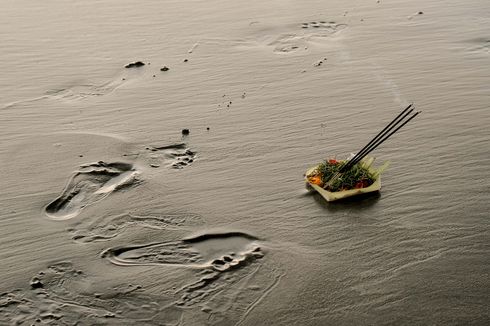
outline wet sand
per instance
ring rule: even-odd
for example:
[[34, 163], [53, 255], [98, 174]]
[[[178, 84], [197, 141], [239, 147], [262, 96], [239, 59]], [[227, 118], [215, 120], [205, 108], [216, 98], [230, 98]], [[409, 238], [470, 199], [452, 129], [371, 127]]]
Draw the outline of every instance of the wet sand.
[[[0, 14], [1, 62], [0, 147], [2, 190], [0, 194], [0, 325], [149, 325], [486, 325], [490, 323], [488, 187], [490, 160], [488, 151], [490, 114], [490, 5], [483, 1], [328, 1], [176, 2], [66, 2], [34, 3], [23, 1], [5, 4]], [[344, 157], [360, 148], [401, 109], [413, 102], [424, 113], [374, 153], [379, 161], [391, 160], [380, 194], [330, 204], [304, 187], [303, 172], [328, 156]]]

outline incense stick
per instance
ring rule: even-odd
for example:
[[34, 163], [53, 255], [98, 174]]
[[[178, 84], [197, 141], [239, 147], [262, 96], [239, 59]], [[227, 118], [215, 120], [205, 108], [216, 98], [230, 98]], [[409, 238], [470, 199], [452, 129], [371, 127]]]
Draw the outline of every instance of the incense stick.
[[326, 187], [330, 187], [335, 180], [343, 173], [349, 170], [355, 165], [361, 161], [361, 160], [394, 134], [421, 112], [420, 110], [414, 114], [406, 120], [404, 121], [405, 118], [413, 112], [412, 103], [399, 114], [382, 130], [350, 160], [327, 182]]
[[345, 172], [356, 163], [350, 164], [350, 163], [357, 160], [359, 156], [360, 158], [367, 151], [374, 146], [379, 139], [385, 135], [395, 127], [399, 123], [409, 115], [413, 110], [409, 108], [413, 105], [411, 104], [406, 108], [396, 117], [364, 147], [339, 171], [341, 172]]

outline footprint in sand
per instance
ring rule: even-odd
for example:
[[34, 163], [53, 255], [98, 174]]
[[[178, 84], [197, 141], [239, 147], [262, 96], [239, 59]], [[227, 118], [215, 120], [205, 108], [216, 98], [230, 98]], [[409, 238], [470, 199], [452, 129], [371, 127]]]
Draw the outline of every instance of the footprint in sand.
[[126, 69], [122, 68], [121, 72], [110, 78], [100, 82], [94, 82], [89, 80], [68, 82], [64, 85], [60, 85], [58, 88], [45, 91], [42, 95], [6, 104], [3, 108], [5, 109], [28, 103], [45, 100], [51, 100], [64, 101], [68, 102], [81, 100], [92, 97], [98, 97], [108, 95], [124, 85], [137, 80], [149, 73], [150, 72], [145, 72], [144, 68], [132, 69]]
[[125, 285], [109, 286], [105, 284], [95, 284], [81, 271], [76, 269], [71, 262], [60, 262], [50, 266], [33, 277], [30, 283], [31, 290], [20, 289], [0, 294], [0, 325], [7, 325], [131, 325], [144, 323], [146, 325], [161, 325], [162, 320], [171, 324], [177, 324], [181, 317], [182, 311], [174, 306], [171, 297], [168, 298], [146, 294], [140, 285]]
[[100, 84], [93, 84], [89, 83], [70, 86], [58, 89], [55, 89], [47, 91], [45, 97], [58, 100], [78, 100], [83, 99], [89, 97], [102, 96], [108, 94], [112, 92], [119, 87], [123, 85], [126, 80], [125, 78], [121, 78]]
[[187, 309], [196, 307], [208, 315], [207, 320], [214, 320], [210, 324], [216, 323], [225, 318], [230, 318], [227, 312], [232, 311], [235, 318], [239, 317], [243, 319], [278, 283], [281, 277], [277, 270], [264, 265], [261, 261], [264, 255], [257, 238], [248, 234], [240, 232], [228, 232], [226, 233], [209, 233], [175, 242], [152, 243], [148, 244], [111, 248], [104, 251], [102, 257], [117, 265], [130, 266], [134, 265], [141, 266], [147, 265], [178, 266], [192, 268], [196, 271], [198, 279], [175, 290], [175, 294], [180, 297], [174, 302], [175, 306]]
[[202, 225], [203, 223], [202, 219], [199, 215], [184, 213], [179, 213], [152, 215], [147, 215], [143, 216], [130, 213], [115, 215], [107, 215], [100, 219], [93, 222], [85, 219], [72, 228], [68, 230], [72, 235], [72, 239], [78, 242], [86, 243], [104, 241], [112, 239], [122, 234], [129, 229], [133, 231], [137, 228], [147, 228], [161, 230], [181, 230], [187, 227]]
[[78, 269], [70, 262], [65, 261], [53, 264], [37, 273], [30, 281], [30, 290], [25, 287], [0, 294], [0, 325], [158, 325], [181, 325], [183, 320], [195, 320], [191, 324], [207, 325], [228, 324], [238, 324], [271, 292], [281, 279], [276, 270], [251, 265], [236, 269], [229, 273], [221, 273], [205, 270], [200, 273], [201, 279], [181, 287], [175, 283], [167, 284], [174, 287], [157, 291], [151, 291], [138, 284], [114, 284], [114, 280], [99, 277], [93, 278]]
[[164, 146], [150, 146], [145, 148], [148, 153], [148, 164], [152, 167], [157, 168], [162, 165], [176, 169], [181, 169], [190, 165], [195, 161], [196, 153], [188, 148], [185, 143], [180, 143]]
[[113, 163], [106, 163], [102, 161], [93, 164], [82, 165], [79, 170], [74, 173], [60, 196], [46, 206], [45, 211], [50, 218], [60, 220], [72, 218], [78, 215], [82, 209], [108, 196], [110, 193], [123, 187], [135, 184], [137, 180], [136, 177], [138, 173], [135, 169], [132, 164], [119, 162]]
[[84, 83], [69, 85], [55, 89], [48, 90], [43, 95], [10, 103], [6, 104], [3, 108], [5, 109], [28, 103], [46, 100], [51, 100], [68, 101], [66, 102], [81, 100], [89, 97], [102, 96], [109, 94], [124, 84], [127, 80], [125, 77], [98, 84], [88, 82]]
[[267, 27], [258, 25], [255, 33], [255, 41], [245, 43], [271, 47], [275, 53], [287, 53], [307, 49], [311, 44], [324, 42], [331, 39], [348, 26], [345, 24], [339, 23], [332, 21], [313, 21], [300, 24], [282, 26], [282, 27], [273, 26]]
[[128, 246], [106, 249], [102, 256], [117, 265], [171, 265], [176, 264], [205, 268], [209, 267], [215, 270], [222, 271], [233, 267], [242, 264], [249, 259], [262, 257], [263, 255], [257, 243], [258, 239], [250, 235], [239, 232], [229, 232], [225, 233], [210, 233], [191, 238], [184, 239], [180, 241], [174, 242], [153, 243], [141, 245]]
[[59, 89], [47, 91], [44, 97], [59, 100], [78, 100], [90, 97], [104, 96], [111, 93], [120, 87], [127, 83], [144, 76], [145, 72], [144, 68], [138, 68], [141, 66], [136, 66], [136, 68], [126, 66], [125, 69], [111, 79], [101, 83], [95, 83], [89, 82], [71, 85]]

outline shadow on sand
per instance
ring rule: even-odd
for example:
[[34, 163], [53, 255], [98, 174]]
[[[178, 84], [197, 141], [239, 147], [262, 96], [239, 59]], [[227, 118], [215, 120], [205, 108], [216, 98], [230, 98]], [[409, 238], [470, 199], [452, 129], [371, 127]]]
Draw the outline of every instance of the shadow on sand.
[[375, 205], [381, 197], [380, 191], [375, 192], [359, 195], [351, 197], [332, 202], [328, 202], [319, 194], [315, 192], [311, 192], [311, 195], [317, 204], [323, 208], [331, 212], [337, 212], [342, 211], [347, 209], [351, 211], [362, 211]]

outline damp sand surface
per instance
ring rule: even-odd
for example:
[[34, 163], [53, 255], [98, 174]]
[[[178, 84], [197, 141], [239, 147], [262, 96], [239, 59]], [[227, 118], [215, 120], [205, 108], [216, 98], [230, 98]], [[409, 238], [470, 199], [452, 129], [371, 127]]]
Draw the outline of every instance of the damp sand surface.
[[[488, 215], [490, 92], [490, 5], [484, 1], [258, 1], [238, 2], [111, 1], [56, 1], [37, 3], [18, 1], [3, 5], [0, 14], [0, 57], [3, 69], [0, 78], [0, 175], [2, 182], [0, 194], [0, 325], [359, 325], [489, 325], [490, 225]], [[379, 164], [390, 159], [390, 168], [384, 173], [381, 194], [331, 204], [304, 188], [303, 173], [326, 157], [344, 158], [361, 147], [404, 107], [413, 102], [422, 113], [402, 131], [374, 152]]]

